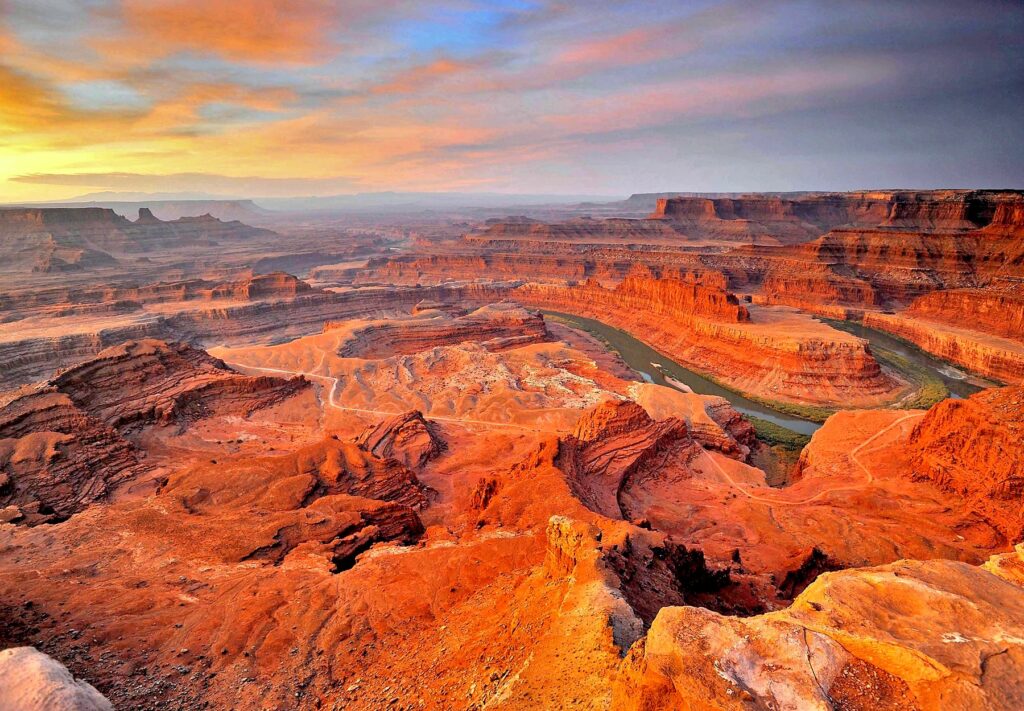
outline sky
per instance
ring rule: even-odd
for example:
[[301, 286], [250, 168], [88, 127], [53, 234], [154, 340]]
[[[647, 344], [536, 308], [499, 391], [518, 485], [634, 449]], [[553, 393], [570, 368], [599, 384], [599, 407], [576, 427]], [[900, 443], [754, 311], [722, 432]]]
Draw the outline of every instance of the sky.
[[258, 196], [322, 195], [382, 191], [441, 191], [624, 196], [635, 192], [964, 187], [1024, 187], [1024, 0], [737, 1], [373, 0], [0, 0], [0, 201], [56, 200], [101, 191]]

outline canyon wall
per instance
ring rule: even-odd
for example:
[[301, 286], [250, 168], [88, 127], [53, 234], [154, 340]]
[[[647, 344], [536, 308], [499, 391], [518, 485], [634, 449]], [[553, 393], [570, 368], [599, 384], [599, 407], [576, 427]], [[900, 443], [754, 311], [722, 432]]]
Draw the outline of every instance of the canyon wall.
[[[952, 326], [941, 322], [893, 314], [865, 312], [863, 320], [865, 326], [888, 332], [913, 343], [922, 349], [941, 358], [960, 365], [978, 374], [1006, 383], [1024, 383], [1024, 345], [1019, 341], [1002, 338], [977, 331]], [[966, 316], [961, 319], [961, 323], [970, 324], [970, 318]]]
[[208, 215], [181, 218], [166, 222], [156, 219], [148, 208], [140, 208], [138, 220], [132, 222], [108, 209], [98, 208], [0, 208], [0, 258], [4, 271], [76, 271], [99, 266], [114, 266], [119, 257], [172, 250], [193, 246], [213, 246], [218, 244], [274, 235], [270, 231], [245, 225], [239, 222], [223, 222]]
[[522, 304], [594, 318], [626, 331], [666, 355], [709, 374], [736, 389], [762, 397], [800, 403], [823, 404], [841, 401], [850, 405], [877, 404], [896, 395], [901, 387], [881, 371], [864, 340], [834, 330], [808, 317], [787, 311], [759, 310], [757, 319], [729, 293], [708, 287], [670, 280], [628, 279], [614, 289], [606, 289], [593, 281], [579, 286], [529, 284], [510, 290], [508, 297]]
[[906, 227], [927, 230], [966, 230], [1007, 223], [1015, 219], [1024, 202], [1017, 191], [883, 191], [809, 194], [794, 197], [757, 194], [711, 198], [684, 196], [659, 199], [653, 217], [679, 221], [706, 222], [748, 221], [783, 241], [798, 239], [809, 230], [820, 232], [843, 226], [901, 228]]
[[248, 300], [288, 298], [313, 291], [308, 284], [287, 273], [274, 272], [248, 276], [228, 281], [215, 281], [200, 279], [162, 282], [137, 286], [102, 286], [71, 288], [58, 288], [12, 293], [0, 293], [0, 312], [9, 312], [4, 315], [7, 321], [13, 321], [30, 311], [51, 308], [50, 314], [64, 315], [64, 311], [70, 308], [82, 309], [92, 305], [164, 303], [179, 301]]
[[[621, 281], [630, 276], [682, 279], [724, 289], [728, 287], [726, 276], [715, 269], [705, 267], [695, 255], [610, 249], [602, 249], [591, 253], [569, 254], [522, 252], [484, 252], [477, 254], [417, 254], [371, 259], [355, 279], [357, 283], [423, 284], [473, 280], [575, 282], [596, 279], [604, 283]], [[319, 276], [321, 270], [314, 270], [313, 277]]]
[[912, 316], [944, 322], [954, 325], [964, 325], [977, 330], [1019, 340], [1024, 340], [1024, 291], [1018, 287], [1014, 290], [976, 289], [941, 290], [920, 297], [911, 303], [905, 314]]
[[660, 221], [613, 218], [605, 219], [578, 218], [564, 222], [549, 223], [525, 218], [509, 218], [489, 221], [482, 230], [466, 235], [465, 242], [479, 246], [495, 246], [508, 243], [535, 242], [599, 243], [620, 244], [670, 243], [679, 241], [680, 234], [673, 226]]
[[831, 231], [808, 243], [782, 247], [747, 245], [721, 255], [708, 255], [701, 258], [708, 266], [720, 269], [730, 277], [760, 283], [763, 294], [771, 303], [787, 303], [800, 306], [813, 303], [831, 303], [859, 308], [906, 305], [916, 298], [936, 290], [986, 287], [1004, 280], [1024, 278], [1024, 227], [999, 232], [975, 231], [934, 233], [910, 230], [846, 229]]

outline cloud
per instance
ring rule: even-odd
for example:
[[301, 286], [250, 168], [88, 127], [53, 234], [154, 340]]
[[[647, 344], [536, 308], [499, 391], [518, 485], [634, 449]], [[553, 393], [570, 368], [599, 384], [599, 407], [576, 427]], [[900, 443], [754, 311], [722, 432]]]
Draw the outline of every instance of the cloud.
[[[908, 165], [928, 165], [925, 148], [911, 139], [930, 106], [937, 114], [927, 122], [929, 134], [974, 146], [972, 176], [988, 165], [1024, 165], [1024, 104], [998, 98], [1024, 93], [1024, 5], [994, 0], [963, 5], [952, 0], [837, 3], [655, 0], [576, 4], [557, 0], [104, 0], [0, 0], [0, 194], [49, 198], [82, 187], [109, 189], [203, 189], [218, 192], [359, 189], [435, 189], [473, 185], [532, 191], [535, 183], [570, 191], [631, 191], [630, 180], [703, 174], [718, 154], [738, 174], [770, 174], [758, 161], [792, 166], [794, 154], [819, 155], [830, 133], [855, 162], [859, 156], [842, 139], [887, 116], [885, 137], [894, 155], [909, 152]], [[731, 151], [733, 136], [717, 128], [742, 122], [748, 151]], [[992, 141], [993, 110], [1010, 129]], [[842, 172], [844, 163], [830, 153], [825, 171]], [[786, 121], [795, 130], [791, 141], [777, 140]]]
[[228, 59], [241, 61], [313, 63], [322, 60], [324, 53], [332, 50], [328, 35], [339, 19], [338, 4], [327, 0], [209, 0], [123, 0], [116, 16], [123, 22], [123, 32], [99, 40], [94, 44], [106, 54], [145, 57], [182, 51], [215, 54]]
[[748, 74], [726, 74], [642, 87], [578, 104], [572, 112], [549, 116], [546, 121], [551, 128], [585, 134], [626, 130], [678, 121], [719, 116], [742, 117], [754, 112], [777, 110], [792, 110], [796, 107], [829, 99], [837, 94], [873, 86], [893, 76], [894, 70], [885, 61], [863, 58], [807, 68], [788, 67]]
[[480, 61], [457, 60], [445, 57], [441, 57], [426, 64], [417, 65], [403, 70], [390, 77], [384, 81], [372, 87], [371, 92], [375, 94], [409, 94], [442, 82], [447, 79], [471, 72], [483, 66]]
[[126, 190], [148, 192], [204, 192], [217, 195], [240, 196], [285, 196], [332, 193], [349, 190], [354, 186], [351, 181], [343, 177], [317, 179], [285, 178], [276, 179], [254, 176], [230, 176], [211, 173], [145, 174], [110, 172], [105, 173], [35, 174], [18, 175], [11, 178], [15, 182], [38, 185], [74, 186], [81, 188], [121, 191]]

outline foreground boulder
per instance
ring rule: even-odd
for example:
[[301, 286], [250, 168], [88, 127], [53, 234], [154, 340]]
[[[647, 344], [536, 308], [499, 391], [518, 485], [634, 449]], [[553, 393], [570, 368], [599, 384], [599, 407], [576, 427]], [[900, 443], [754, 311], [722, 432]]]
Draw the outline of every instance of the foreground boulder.
[[745, 619], [723, 616], [701, 608], [673, 607], [661, 610], [645, 639], [632, 647], [613, 706], [624, 709], [847, 709], [1020, 709], [1024, 703], [1024, 688], [1018, 683], [1024, 673], [1024, 548], [993, 558], [982, 568], [951, 561], [901, 561], [885, 566], [823, 574], [785, 610]]
[[113, 711], [113, 707], [108, 700], [87, 682], [77, 679], [61, 664], [47, 655], [31, 647], [20, 647], [0, 651], [0, 707], [6, 711]]

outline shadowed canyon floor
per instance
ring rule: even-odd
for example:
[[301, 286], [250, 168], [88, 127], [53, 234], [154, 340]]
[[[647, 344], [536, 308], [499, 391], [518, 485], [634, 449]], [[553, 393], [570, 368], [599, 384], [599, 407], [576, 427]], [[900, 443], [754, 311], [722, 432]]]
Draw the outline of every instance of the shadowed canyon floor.
[[[529, 217], [465, 225], [465, 214], [410, 225], [408, 216], [335, 234], [323, 227], [256, 229], [208, 218], [165, 223], [144, 212], [133, 222], [103, 210], [0, 213], [21, 255], [3, 266], [0, 433], [0, 706], [50, 697], [54, 708], [195, 709], [1016, 709], [1024, 706], [1024, 387], [981, 382], [963, 368], [1017, 384], [1012, 354], [1021, 337], [1016, 290], [1024, 215], [1017, 192], [942, 191], [661, 199], [652, 215], [596, 220], [569, 213], [560, 223]], [[855, 335], [859, 322], [899, 336], [948, 361], [933, 367]], [[625, 333], [660, 360], [643, 364], [583, 327], [589, 318]], [[669, 366], [693, 370], [719, 394], [695, 393]], [[774, 422], [743, 414], [744, 402], [778, 416]], [[981, 315], [967, 325], [952, 316], [966, 303]], [[117, 282], [96, 248], [129, 272]], [[784, 428], [791, 420], [814, 425], [804, 435]], [[951, 399], [947, 382], [972, 382]], [[325, 239], [313, 255], [308, 229]]]

